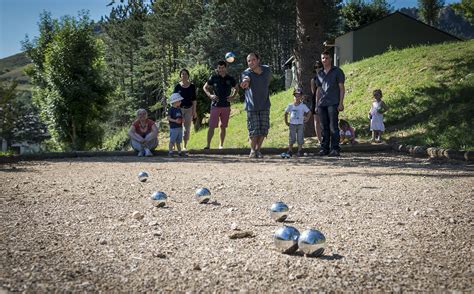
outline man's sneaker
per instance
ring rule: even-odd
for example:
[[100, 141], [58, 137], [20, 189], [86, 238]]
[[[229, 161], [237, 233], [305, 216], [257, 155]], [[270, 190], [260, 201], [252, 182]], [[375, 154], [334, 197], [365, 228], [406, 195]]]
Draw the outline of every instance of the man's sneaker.
[[173, 157], [174, 155], [173, 151], [169, 151], [168, 154], [169, 157]]
[[152, 152], [147, 148], [144, 149], [145, 155], [146, 157], [150, 157], [153, 156]]
[[211, 147], [206, 146], [202, 149], [207, 150], [211, 149], [209, 148]]
[[301, 151], [299, 149], [296, 154], [297, 157], [301, 157], [302, 155]]
[[249, 158], [257, 158], [257, 155], [255, 151], [253, 150], [252, 149], [249, 155]]
[[138, 152], [138, 157], [143, 157], [145, 155], [145, 151], [143, 150], [142, 150]]
[[264, 157], [260, 151], [261, 150], [259, 150], [255, 152], [256, 154], [256, 156], [254, 157], [259, 158], [263, 158]]
[[318, 154], [320, 156], [324, 156], [328, 155], [328, 152], [324, 150], [320, 150]]
[[217, 148], [221, 149], [225, 148], [221, 145]]
[[327, 155], [330, 157], [336, 157], [340, 156], [340, 152], [337, 150], [333, 150]]
[[188, 154], [184, 152], [178, 152], [178, 156], [183, 157], [188, 157]]

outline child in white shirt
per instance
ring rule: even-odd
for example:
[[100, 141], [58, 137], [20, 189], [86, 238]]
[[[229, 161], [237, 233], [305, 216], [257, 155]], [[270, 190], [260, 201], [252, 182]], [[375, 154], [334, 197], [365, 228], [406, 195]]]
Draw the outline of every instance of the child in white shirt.
[[[292, 155], [293, 144], [297, 141], [298, 147], [297, 156], [301, 156], [302, 148], [304, 141], [304, 123], [307, 122], [311, 114], [309, 109], [302, 101], [303, 95], [302, 89], [296, 88], [293, 93], [294, 99], [293, 103], [290, 103], [285, 110], [285, 122], [289, 127], [289, 147], [288, 154]], [[288, 115], [291, 118], [288, 122]]]

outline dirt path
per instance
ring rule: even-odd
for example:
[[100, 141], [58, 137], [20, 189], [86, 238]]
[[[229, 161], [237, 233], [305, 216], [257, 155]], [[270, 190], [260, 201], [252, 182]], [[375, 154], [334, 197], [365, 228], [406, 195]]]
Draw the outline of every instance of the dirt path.
[[[185, 159], [156, 157], [149, 159], [130, 157], [84, 158], [19, 163], [14, 165], [0, 165], [1, 222], [0, 239], [0, 290], [36, 292], [67, 291], [139, 292], [148, 291], [224, 291], [277, 292], [350, 290], [355, 291], [456, 291], [473, 292], [474, 265], [473, 261], [474, 167], [465, 163], [437, 164], [426, 160], [387, 154], [344, 154], [341, 158], [308, 158], [285, 160], [273, 157], [257, 161], [237, 156], [195, 156]], [[302, 231], [307, 228], [319, 228], [327, 237], [327, 246], [322, 258], [280, 254], [273, 247], [272, 234], [279, 225], [270, 219], [268, 209], [276, 200], [283, 200], [291, 207], [287, 224]], [[198, 187], [208, 187], [212, 193], [212, 204], [196, 204], [192, 196]], [[154, 208], [148, 200], [153, 191], [165, 191], [170, 198], [165, 208]], [[233, 240], [228, 237], [239, 230], [252, 232], [254, 237]], [[142, 169], [151, 173], [148, 182], [140, 183], [136, 176]], [[131, 216], [137, 210], [144, 219], [136, 219]]]

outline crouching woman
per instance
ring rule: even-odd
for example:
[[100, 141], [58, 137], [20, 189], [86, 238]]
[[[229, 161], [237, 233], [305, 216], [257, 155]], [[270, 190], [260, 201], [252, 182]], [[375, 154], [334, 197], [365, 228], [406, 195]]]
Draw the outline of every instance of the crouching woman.
[[131, 145], [134, 150], [138, 152], [139, 157], [145, 156], [149, 157], [153, 155], [151, 151], [157, 147], [158, 143], [157, 134], [158, 136], [158, 129], [156, 126], [154, 121], [148, 118], [146, 109], [139, 109], [137, 112], [137, 118], [132, 124], [129, 130], [128, 134], [131, 140]]

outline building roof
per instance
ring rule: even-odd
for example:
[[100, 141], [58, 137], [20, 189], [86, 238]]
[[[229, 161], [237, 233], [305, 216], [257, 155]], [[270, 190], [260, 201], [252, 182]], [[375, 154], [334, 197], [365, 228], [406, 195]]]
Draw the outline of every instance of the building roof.
[[336, 39], [341, 37], [352, 32], [353, 32], [357, 31], [381, 21], [382, 20], [391, 17], [395, 15], [400, 15], [409, 19], [417, 22], [434, 30], [436, 30], [453, 38], [461, 41], [464, 40], [447, 32], [432, 26], [421, 21], [413, 17], [399, 11], [396, 11], [394, 12], [374, 21], [367, 24], [365, 24], [352, 31], [348, 32], [337, 37]]

